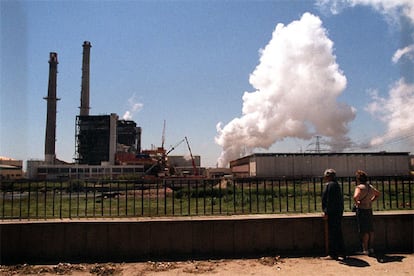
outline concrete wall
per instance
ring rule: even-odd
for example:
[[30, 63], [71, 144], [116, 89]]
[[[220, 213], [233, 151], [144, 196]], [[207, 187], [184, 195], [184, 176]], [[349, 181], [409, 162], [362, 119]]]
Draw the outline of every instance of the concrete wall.
[[[311, 215], [261, 215], [218, 217], [191, 217], [148, 219], [68, 220], [50, 221], [0, 222], [0, 264], [21, 263], [96, 262], [122, 262], [143, 260], [217, 258], [274, 255], [324, 255], [324, 221], [319, 214]], [[414, 244], [414, 211], [393, 213], [375, 213], [376, 241], [376, 249], [387, 252], [413, 252]], [[359, 242], [354, 214], [345, 214], [343, 225], [345, 242], [349, 251], [359, 250]]]

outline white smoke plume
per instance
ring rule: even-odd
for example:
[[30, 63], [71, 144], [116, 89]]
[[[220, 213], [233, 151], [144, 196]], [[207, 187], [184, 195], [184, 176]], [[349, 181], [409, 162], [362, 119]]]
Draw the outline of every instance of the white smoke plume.
[[138, 102], [137, 102], [135, 93], [131, 98], [128, 99], [128, 103], [129, 107], [127, 111], [124, 114], [122, 118], [125, 120], [132, 120], [133, 116], [143, 108], [143, 104]]
[[337, 145], [336, 150], [340, 150], [349, 145], [348, 130], [348, 123], [355, 118], [355, 109], [343, 103], [338, 103], [337, 99], [346, 87], [346, 79], [336, 62], [336, 58], [333, 54], [333, 42], [329, 39], [320, 19], [309, 13], [304, 13], [300, 20], [292, 22], [288, 25], [278, 24], [273, 33], [272, 38], [266, 47], [260, 51], [261, 56], [259, 64], [251, 75], [249, 81], [256, 91], [243, 93], [243, 102], [242, 117], [234, 119], [223, 127], [221, 121], [217, 126], [217, 134], [215, 140], [223, 149], [218, 161], [219, 166], [227, 166], [228, 162], [240, 157], [244, 153], [250, 153], [256, 148], [268, 149], [274, 143], [288, 137], [294, 137], [304, 139], [310, 139], [316, 134], [331, 138], [332, 145]]
[[414, 120], [411, 119], [414, 113], [414, 84], [406, 83], [404, 79], [399, 79], [395, 84], [390, 91], [388, 98], [383, 98], [379, 96], [377, 91], [373, 91], [372, 95], [372, 102], [365, 108], [368, 112], [377, 117], [385, 123], [387, 129], [385, 134], [381, 136], [373, 138], [371, 141], [371, 146], [380, 146], [395, 141], [404, 139], [408, 141], [408, 145], [414, 146]]

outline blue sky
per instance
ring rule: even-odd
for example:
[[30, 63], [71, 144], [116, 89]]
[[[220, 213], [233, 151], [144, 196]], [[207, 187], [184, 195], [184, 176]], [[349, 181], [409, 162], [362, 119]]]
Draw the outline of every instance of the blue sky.
[[[194, 155], [201, 155], [202, 166], [215, 167], [218, 161], [223, 165], [233, 158], [252, 152], [303, 152], [313, 148], [316, 136], [322, 136], [323, 147], [348, 151], [414, 151], [414, 123], [410, 116], [414, 110], [414, 4], [406, 0], [390, 1], [349, 0], [344, 1], [97, 1], [1, 1], [1, 10], [0, 155], [18, 159], [43, 159], [46, 121], [46, 101], [48, 82], [48, 61], [50, 52], [58, 52], [58, 85], [56, 156], [70, 162], [75, 155], [75, 118], [79, 111], [83, 41], [91, 41], [90, 90], [90, 115], [117, 113], [121, 118], [128, 110], [130, 118], [142, 127], [142, 147], [161, 146], [164, 119], [166, 122], [165, 143], [168, 148], [187, 136]], [[183, 143], [171, 155], [188, 154], [188, 150]], [[304, 42], [303, 37], [312, 38]]]

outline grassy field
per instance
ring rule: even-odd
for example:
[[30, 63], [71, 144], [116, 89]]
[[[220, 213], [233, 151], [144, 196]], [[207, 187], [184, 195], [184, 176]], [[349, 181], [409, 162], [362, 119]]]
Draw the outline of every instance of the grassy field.
[[[81, 181], [63, 182], [44, 182], [1, 183], [0, 204], [0, 219], [31, 219], [109, 217], [145, 217], [168, 216], [218, 215], [253, 214], [294, 213], [308, 213], [321, 212], [321, 197], [323, 186], [321, 179], [296, 180], [272, 179], [254, 179], [234, 181], [206, 180], [199, 181], [184, 179], [149, 183], [128, 181], [86, 182]], [[412, 209], [413, 185], [412, 180], [396, 179], [371, 180], [371, 183], [381, 191], [381, 196], [374, 204], [374, 210], [387, 210]], [[352, 197], [355, 185], [351, 178], [339, 179], [343, 191], [345, 211], [350, 211], [352, 207]]]

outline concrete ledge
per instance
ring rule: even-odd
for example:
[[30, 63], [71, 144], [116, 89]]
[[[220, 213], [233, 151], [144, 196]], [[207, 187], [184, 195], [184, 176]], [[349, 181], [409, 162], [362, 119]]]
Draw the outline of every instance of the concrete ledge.
[[[324, 222], [320, 214], [302, 214], [300, 215], [262, 215], [207, 217], [190, 217], [123, 219], [30, 221], [1, 221], [0, 226], [0, 264], [19, 263], [95, 262], [117, 261], [121, 262], [164, 259], [174, 260], [181, 259], [220, 258], [268, 255], [324, 255]], [[414, 244], [414, 211], [406, 212], [375, 212], [376, 246], [378, 250], [389, 252], [413, 252]], [[344, 215], [343, 227], [345, 243], [349, 251], [359, 250], [359, 240], [355, 218], [353, 212]]]

